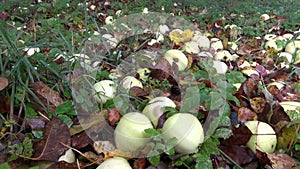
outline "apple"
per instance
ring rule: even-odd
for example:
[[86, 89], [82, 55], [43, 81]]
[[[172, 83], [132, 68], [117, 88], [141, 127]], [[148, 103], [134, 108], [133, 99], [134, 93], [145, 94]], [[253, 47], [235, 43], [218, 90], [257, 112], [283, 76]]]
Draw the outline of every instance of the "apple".
[[213, 61], [213, 66], [217, 71], [218, 74], [225, 74], [227, 72], [228, 68], [228, 67], [224, 62], [220, 61]]
[[175, 103], [170, 99], [167, 97], [165, 97], [161, 96], [163, 97], [158, 97], [151, 99], [147, 105], [145, 107], [142, 112], [144, 114], [149, 118], [155, 127], [157, 126], [158, 120], [160, 117], [164, 112], [164, 107], [176, 107]]
[[144, 130], [146, 129], [153, 128], [153, 126], [151, 122], [148, 117], [141, 113], [137, 112], [132, 112], [125, 114], [120, 120], [115, 128], [114, 135], [115, 143], [117, 148], [123, 151], [132, 152], [136, 152], [145, 146], [150, 140]]
[[115, 97], [116, 93], [116, 88], [115, 83], [111, 80], [103, 80], [94, 84], [94, 90], [93, 95], [97, 102], [102, 104], [106, 103], [106, 101]]
[[277, 143], [277, 139], [276, 134], [273, 128], [268, 124], [264, 122], [258, 121], [247, 121], [245, 124], [252, 133], [253, 134], [249, 140], [246, 144], [246, 146], [250, 148], [254, 153], [258, 150], [268, 153], [273, 153], [275, 150]]
[[187, 113], [177, 113], [167, 119], [164, 124], [162, 130], [162, 132], [164, 140], [167, 140], [172, 138], [176, 138], [177, 142], [174, 148], [176, 152], [184, 154], [196, 153], [198, 150], [199, 145], [204, 142], [204, 132], [201, 124], [197, 118], [191, 114]]
[[174, 63], [177, 64], [179, 72], [180, 71], [182, 71], [187, 68], [188, 62], [188, 60], [184, 53], [182, 51], [175, 49], [170, 49], [172, 50], [168, 50], [165, 54], [164, 57], [172, 66]]
[[138, 87], [143, 88], [143, 86], [141, 82], [139, 80], [132, 76], [127, 76], [122, 80], [121, 84], [122, 83], [123, 88], [128, 89], [129, 89], [133, 87]]
[[218, 38], [211, 38], [211, 48], [212, 48], [216, 51], [220, 49], [221, 51], [224, 47], [222, 41]]
[[112, 157], [114, 158], [110, 158], [101, 163], [96, 169], [132, 169], [132, 168], [126, 159], [125, 159], [121, 157]]
[[290, 41], [286, 44], [285, 48], [285, 52], [287, 52], [291, 54], [295, 54], [293, 53], [297, 50], [300, 50], [300, 40], [293, 40], [295, 41]]

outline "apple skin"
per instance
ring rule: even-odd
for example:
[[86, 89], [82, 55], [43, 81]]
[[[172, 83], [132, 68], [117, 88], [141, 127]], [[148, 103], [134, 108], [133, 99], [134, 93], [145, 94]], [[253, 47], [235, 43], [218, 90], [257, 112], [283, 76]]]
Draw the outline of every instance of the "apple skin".
[[94, 91], [93, 95], [97, 102], [102, 104], [106, 103], [106, 101], [115, 97], [116, 93], [116, 87], [114, 82], [110, 80], [103, 80], [94, 84]]
[[122, 81], [122, 86], [126, 89], [130, 89], [132, 87], [138, 87], [143, 88], [143, 86], [141, 82], [139, 80], [132, 76], [126, 76]]
[[109, 159], [108, 159], [101, 163], [96, 169], [132, 169], [132, 168], [129, 164], [127, 160], [121, 157], [114, 157]]
[[150, 120], [144, 114], [137, 112], [131, 112], [126, 114], [125, 114], [118, 123], [114, 132], [115, 142], [117, 148], [121, 150], [131, 152], [135, 152], [144, 147], [150, 140], [144, 130], [146, 129], [153, 128], [153, 125], [152, 125]]
[[202, 143], [204, 142], [204, 132], [201, 124], [197, 118], [191, 114], [187, 113], [177, 113], [167, 119], [162, 128], [163, 138], [166, 140], [172, 138], [177, 138], [177, 143], [174, 148], [177, 153], [188, 154], [192, 153], [196, 153], [198, 150], [198, 146]]
[[147, 105], [145, 107], [142, 112], [144, 114], [149, 118], [155, 127], [157, 126], [158, 120], [160, 117], [164, 112], [164, 107], [176, 107], [175, 103], [170, 99], [167, 97], [157, 97], [152, 99], [151, 99]]
[[246, 146], [250, 148], [255, 154], [257, 149], [263, 152], [269, 153], [273, 153], [275, 150], [277, 143], [277, 139], [276, 134], [272, 127], [268, 124], [264, 122], [258, 121], [247, 121], [245, 124], [253, 134], [249, 140], [246, 144]]
[[188, 64], [188, 60], [184, 53], [182, 51], [175, 49], [170, 49], [172, 50], [169, 50], [165, 53], [164, 58], [171, 64], [169, 65], [177, 64], [179, 72], [180, 71], [182, 71], [187, 68]]

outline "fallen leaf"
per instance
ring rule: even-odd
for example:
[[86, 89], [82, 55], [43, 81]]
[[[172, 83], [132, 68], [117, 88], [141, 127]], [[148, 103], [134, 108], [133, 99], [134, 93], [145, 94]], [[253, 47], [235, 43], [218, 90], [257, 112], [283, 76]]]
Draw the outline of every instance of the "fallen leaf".
[[117, 108], [113, 108], [109, 110], [108, 117], [108, 121], [111, 126], [115, 126], [118, 121], [120, 120], [121, 116], [121, 115], [118, 109]]
[[255, 160], [256, 158], [256, 157], [252, 150], [246, 147], [242, 147], [237, 145], [220, 145], [219, 148], [225, 153], [233, 160], [238, 164], [241, 165], [245, 165]]
[[0, 114], [2, 114], [8, 112], [10, 109], [10, 101], [9, 97], [2, 95], [0, 95]]
[[267, 101], [265, 101], [267, 100], [261, 97], [255, 97], [250, 99], [249, 99], [251, 107], [256, 113], [262, 113], [265, 107]]
[[232, 132], [233, 132], [232, 136], [222, 142], [222, 145], [244, 145], [248, 142], [250, 138], [253, 135], [252, 132], [248, 129], [249, 128], [243, 125], [240, 125], [238, 128], [234, 127], [232, 127]]
[[84, 148], [93, 142], [94, 141], [90, 139], [90, 137], [85, 133], [87, 132], [82, 132], [82, 133], [72, 136], [71, 140], [71, 144], [73, 148], [79, 149]]
[[134, 169], [145, 169], [146, 164], [147, 160], [146, 158], [138, 158], [138, 159], [134, 161]]
[[4, 77], [0, 77], [0, 91], [1, 91], [7, 87], [8, 85], [8, 79]]
[[271, 165], [273, 169], [285, 169], [297, 167], [297, 164], [293, 158], [286, 154], [276, 153], [272, 154], [269, 154], [267, 155], [271, 162]]
[[[44, 105], [49, 105], [49, 110], [50, 112], [54, 112], [56, 107], [63, 103], [63, 99], [61, 98], [59, 93], [56, 91], [52, 89], [47, 85], [44, 82], [40, 81], [38, 82], [36, 82], [29, 85], [29, 87], [33, 89], [34, 93], [40, 98]], [[39, 107], [35, 107], [39, 110], [42, 109]]]
[[62, 144], [69, 145], [70, 145], [70, 133], [68, 128], [62, 121], [55, 117], [51, 119], [51, 120], [46, 126], [43, 133], [43, 139], [34, 146], [34, 155], [32, 159], [33, 160], [35, 160], [57, 161], [57, 160], [65, 151], [67, 148]]
[[28, 118], [30, 119], [26, 119], [27, 124], [30, 126], [31, 130], [40, 130], [44, 128], [45, 126], [45, 121], [41, 118]]
[[113, 143], [109, 141], [95, 141], [93, 145], [94, 150], [98, 153], [96, 154], [102, 154], [102, 153], [106, 154], [110, 152], [115, 150], [115, 147]]
[[257, 119], [257, 114], [250, 109], [246, 107], [241, 107], [240, 109], [239, 107], [238, 114], [238, 120], [241, 122], [247, 122], [245, 121], [253, 120]]

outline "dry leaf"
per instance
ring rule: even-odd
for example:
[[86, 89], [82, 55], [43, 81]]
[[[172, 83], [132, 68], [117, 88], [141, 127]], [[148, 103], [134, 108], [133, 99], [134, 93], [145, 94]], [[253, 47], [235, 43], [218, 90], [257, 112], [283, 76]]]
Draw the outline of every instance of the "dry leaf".
[[34, 150], [34, 156], [33, 160], [35, 160], [57, 161], [57, 160], [65, 151], [67, 148], [62, 144], [69, 145], [70, 145], [70, 133], [68, 128], [67, 125], [57, 118], [53, 117], [50, 122], [47, 124], [43, 133], [43, 140], [42, 140], [35, 145]]
[[9, 97], [2, 95], [0, 95], [0, 114], [2, 114], [8, 112], [10, 109], [10, 101]]
[[248, 108], [246, 107], [241, 107], [240, 109], [239, 107], [238, 114], [238, 120], [242, 122], [247, 122], [245, 121], [253, 120], [257, 119], [257, 114]]
[[0, 77], [0, 91], [1, 91], [7, 87], [8, 85], [8, 79], [4, 77]]
[[249, 99], [251, 106], [252, 109], [257, 113], [262, 113], [265, 107], [267, 101], [265, 101], [267, 100], [261, 97], [255, 97], [250, 99]]
[[286, 154], [275, 153], [273, 154], [267, 154], [268, 157], [271, 162], [271, 165], [273, 169], [289, 169], [297, 167], [297, 163], [295, 162], [293, 158]]
[[[58, 92], [53, 90], [47, 85], [44, 82], [40, 81], [38, 82], [36, 82], [29, 85], [29, 87], [33, 89], [34, 93], [39, 97], [44, 104], [45, 105], [49, 105], [49, 108], [50, 112], [54, 112], [56, 107], [63, 103], [63, 99], [61, 98], [59, 93]], [[38, 110], [41, 108], [37, 108]]]
[[121, 116], [121, 115], [118, 109], [117, 108], [113, 108], [109, 110], [108, 119], [108, 121], [111, 126], [115, 126], [118, 121], [120, 120]]

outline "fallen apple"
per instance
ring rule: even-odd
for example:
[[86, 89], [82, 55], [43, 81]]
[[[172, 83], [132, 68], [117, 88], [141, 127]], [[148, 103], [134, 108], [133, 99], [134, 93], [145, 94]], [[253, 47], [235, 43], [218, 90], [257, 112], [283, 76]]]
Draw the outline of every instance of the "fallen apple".
[[160, 117], [164, 112], [164, 107], [176, 107], [175, 103], [170, 99], [167, 97], [157, 97], [152, 99], [151, 99], [147, 105], [145, 107], [142, 112], [144, 114], [149, 118], [155, 127], [157, 126], [158, 120]]
[[103, 80], [94, 84], [94, 91], [93, 95], [97, 102], [103, 104], [107, 102], [107, 100], [114, 98], [116, 93], [116, 87], [114, 82], [110, 80]]
[[211, 43], [210, 44], [212, 49], [216, 50], [214, 51], [221, 50], [224, 48], [222, 41], [218, 38], [211, 38]]
[[121, 157], [112, 157], [114, 158], [110, 158], [101, 163], [96, 169], [132, 169], [132, 168], [126, 159], [125, 159]]
[[295, 41], [290, 41], [286, 44], [285, 48], [285, 52], [287, 52], [291, 54], [295, 54], [293, 53], [297, 50], [300, 50], [300, 40], [293, 40]]
[[138, 87], [143, 88], [143, 86], [141, 82], [139, 80], [132, 76], [127, 76], [122, 80], [122, 84], [123, 88], [128, 89], [132, 88], [133, 87]]
[[175, 151], [179, 153], [186, 154], [194, 153], [198, 151], [198, 147], [204, 140], [204, 132], [201, 124], [197, 118], [191, 114], [187, 113], [177, 113], [167, 119], [162, 128], [163, 138], [166, 140], [173, 138], [177, 138], [177, 142], [175, 146]]
[[224, 62], [220, 61], [213, 61], [213, 66], [216, 70], [218, 74], [225, 74], [227, 72], [228, 68], [228, 67]]
[[172, 66], [174, 63], [178, 66], [178, 70], [183, 72], [184, 68], [185, 70], [188, 64], [188, 60], [184, 53], [182, 51], [175, 49], [170, 49], [172, 50], [168, 50], [165, 54], [164, 57]]
[[151, 122], [148, 118], [148, 117], [141, 113], [137, 112], [131, 112], [126, 114], [121, 118], [121, 119], [117, 125], [114, 132], [114, 136], [116, 147], [121, 150], [131, 152], [136, 152], [140, 149], [144, 147], [150, 140], [144, 130], [146, 129], [153, 128]]
[[273, 153], [275, 150], [277, 143], [277, 139], [276, 134], [272, 127], [268, 124], [264, 122], [258, 121], [247, 121], [245, 124], [252, 133], [253, 134], [250, 138], [246, 145], [248, 147], [255, 153], [256, 151], [257, 150], [268, 153]]

